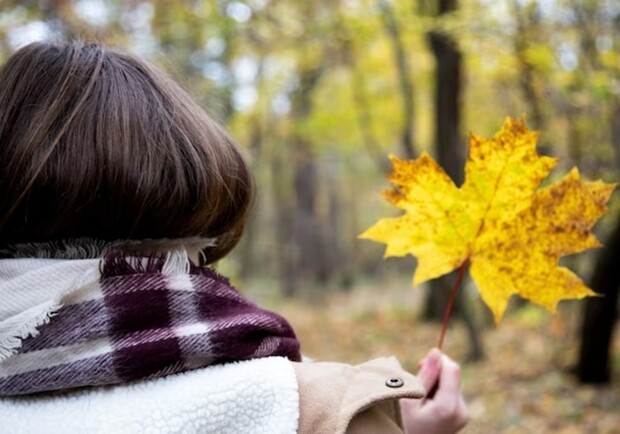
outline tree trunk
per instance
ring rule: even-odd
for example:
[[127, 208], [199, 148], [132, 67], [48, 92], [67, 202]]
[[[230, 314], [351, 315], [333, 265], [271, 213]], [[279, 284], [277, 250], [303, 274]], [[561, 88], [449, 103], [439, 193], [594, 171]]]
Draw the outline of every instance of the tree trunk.
[[[317, 213], [317, 198], [319, 186], [318, 169], [316, 156], [308, 139], [296, 131], [291, 138], [293, 145], [292, 155], [294, 208], [292, 215], [292, 226], [289, 241], [291, 252], [286, 260], [291, 269], [286, 272], [290, 279], [296, 281], [300, 279], [324, 283], [329, 277], [329, 272], [326, 264], [324, 243], [325, 237], [322, 228], [322, 223]], [[312, 108], [312, 95], [323, 74], [324, 58], [318, 61], [316, 65], [301, 66], [299, 73], [299, 86], [292, 96], [292, 103], [291, 114], [294, 123], [298, 124], [310, 115]], [[285, 287], [285, 294], [294, 295], [290, 290], [297, 286], [289, 282]]]
[[[435, 59], [436, 76], [435, 81], [435, 127], [434, 136], [438, 162], [457, 184], [461, 182], [463, 159], [461, 154], [459, 137], [460, 129], [461, 56], [456, 44], [448, 34], [432, 31], [427, 34], [429, 44]], [[451, 285], [455, 278], [455, 273], [431, 281], [423, 315], [424, 319], [440, 321], [449, 298]], [[456, 8], [456, 3], [452, 1], [441, 0], [438, 13], [439, 15], [451, 12]], [[457, 312], [459, 306], [455, 306]]]
[[393, 52], [399, 81], [400, 91], [400, 95], [403, 105], [403, 121], [401, 133], [401, 144], [405, 157], [412, 160], [416, 156], [415, 148], [414, 113], [415, 115], [414, 100], [414, 88], [410, 73], [410, 69], [406, 52], [401, 36], [400, 30], [392, 5], [385, 0], [376, 0], [381, 11], [384, 24], [388, 34], [392, 42]]
[[275, 152], [271, 159], [273, 191], [277, 225], [276, 235], [277, 241], [276, 256], [277, 260], [281, 292], [285, 297], [291, 297], [295, 294], [297, 287], [297, 276], [295, 275], [296, 251], [292, 242], [293, 234], [293, 221], [294, 217], [293, 210], [293, 200], [288, 187], [287, 189], [287, 182], [290, 177], [285, 162], [286, 156]]
[[362, 68], [355, 69], [355, 64], [353, 64], [352, 73], [353, 76], [351, 82], [355, 114], [361, 137], [362, 143], [379, 172], [385, 175], [389, 174], [390, 170], [388, 160], [382, 150], [380, 145], [373, 132], [373, 119], [370, 109], [371, 105], [365, 91], [365, 83], [364, 72]]
[[[256, 245], [256, 235], [258, 230], [260, 213], [259, 208], [261, 204], [259, 199], [255, 199], [250, 215], [246, 224], [244, 234], [239, 246], [239, 254], [240, 268], [239, 275], [241, 279], [245, 279], [253, 275], [257, 267], [255, 243]], [[251, 163], [251, 169], [253, 170], [259, 167], [261, 160], [263, 133], [258, 116], [254, 116], [252, 120], [250, 147], [250, 151], [252, 156]], [[261, 193], [257, 192], [257, 196]]]
[[[581, 333], [581, 344], [577, 366], [577, 376], [582, 383], [599, 384], [607, 384], [611, 381], [610, 350], [614, 329], [618, 313], [618, 292], [620, 288], [620, 269], [618, 265], [618, 257], [620, 257], [620, 219], [619, 217], [616, 227], [600, 253], [591, 278], [590, 287], [603, 297], [589, 297], [585, 303]], [[620, 118], [613, 115], [620, 115], [620, 103], [616, 97], [612, 101], [612, 118], [610, 122], [611, 141], [615, 152], [616, 159], [620, 159]]]
[[[536, 71], [534, 66], [527, 56], [527, 51], [530, 47], [530, 41], [537, 25], [539, 19], [535, 11], [536, 4], [532, 3], [525, 5], [516, 0], [512, 0], [509, 5], [516, 20], [517, 24], [517, 31], [513, 38], [513, 43], [514, 53], [519, 65], [519, 83], [523, 97], [528, 108], [529, 121], [534, 129], [541, 130], [546, 130], [546, 119], [543, 113], [542, 99], [540, 90], [537, 85], [536, 75]], [[539, 140], [538, 147], [539, 152], [543, 154], [550, 154], [551, 147], [544, 137]]]
[[[260, 226], [259, 222], [261, 202], [258, 198], [255, 198], [249, 219], [246, 224], [245, 230], [245, 234], [240, 244], [240, 270], [239, 274], [241, 279], [245, 279], [254, 274], [258, 264], [256, 256], [256, 235]], [[250, 120], [250, 134], [249, 149], [251, 157], [250, 164], [253, 173], [257, 173], [262, 161], [263, 145], [265, 133], [265, 128], [260, 113], [255, 113]], [[255, 86], [258, 88], [262, 85], [264, 76], [264, 58], [260, 57], [258, 64]], [[257, 192], [257, 197], [261, 192]]]
[[[612, 368], [610, 357], [610, 350], [615, 326], [618, 316], [618, 302], [620, 287], [620, 268], [618, 262], [620, 255], [620, 216], [615, 228], [600, 252], [590, 280], [590, 287], [603, 297], [590, 297], [585, 302], [581, 333], [581, 343], [579, 357], [576, 369], [579, 382], [593, 384], [610, 384]], [[610, 102], [610, 114], [609, 123], [610, 139], [614, 153], [615, 168], [620, 167], [620, 97], [613, 95]], [[616, 22], [614, 28], [620, 31], [620, 22]], [[582, 46], [587, 47], [589, 43], [582, 41]], [[586, 40], [593, 38], [589, 35]], [[596, 65], [593, 59], [591, 64]], [[620, 77], [617, 73], [616, 78]]]
[[461, 54], [452, 38], [445, 34], [432, 31], [428, 36], [429, 42], [436, 61], [435, 116], [435, 135], [437, 158], [439, 163], [458, 186], [463, 182], [464, 153], [460, 135], [461, 125], [461, 79], [462, 69]]
[[602, 384], [608, 384], [611, 378], [610, 351], [614, 328], [617, 317], [618, 301], [618, 296], [620, 285], [620, 267], [618, 267], [618, 258], [620, 258], [620, 218], [615, 229], [608, 241], [605, 248], [601, 251], [590, 281], [590, 287], [603, 297], [589, 297], [585, 303], [581, 334], [581, 344], [577, 370], [578, 377], [581, 383]]
[[620, 97], [616, 95], [612, 99], [611, 103], [610, 116], [611, 141], [613, 147], [614, 153], [615, 169], [620, 168]]
[[294, 163], [294, 188], [296, 203], [295, 216], [293, 228], [293, 238], [298, 260], [295, 265], [295, 272], [298, 277], [304, 280], [325, 283], [329, 277], [324, 262], [323, 235], [321, 222], [316, 213], [318, 190], [318, 170], [316, 158], [306, 142], [302, 140], [298, 144], [298, 148], [295, 152]]
[[[435, 107], [435, 142], [438, 162], [457, 185], [461, 184], [463, 179], [464, 157], [463, 143], [461, 139], [461, 102], [462, 58], [456, 43], [450, 35], [437, 31], [429, 31], [428, 36], [428, 41], [436, 62]], [[449, 297], [451, 287], [456, 277], [455, 272], [431, 281], [423, 316], [427, 319], [441, 319]], [[480, 360], [483, 356], [483, 350], [478, 334], [478, 330], [464, 294], [461, 289], [455, 303], [455, 313], [459, 314], [465, 323], [470, 341], [470, 352], [468, 356], [469, 360]], [[438, 16], [455, 11], [457, 7], [457, 0], [439, 0]]]

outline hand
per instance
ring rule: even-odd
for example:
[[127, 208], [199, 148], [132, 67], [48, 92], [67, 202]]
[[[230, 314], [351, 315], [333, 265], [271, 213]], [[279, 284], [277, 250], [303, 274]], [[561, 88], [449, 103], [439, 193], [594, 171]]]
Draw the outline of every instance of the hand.
[[427, 391], [427, 395], [420, 400], [405, 399], [401, 400], [401, 407], [405, 432], [409, 434], [423, 433], [428, 434], [454, 434], [467, 424], [469, 417], [468, 410], [460, 390], [460, 382], [461, 378], [459, 365], [437, 349], [432, 349], [420, 363], [419, 377]]

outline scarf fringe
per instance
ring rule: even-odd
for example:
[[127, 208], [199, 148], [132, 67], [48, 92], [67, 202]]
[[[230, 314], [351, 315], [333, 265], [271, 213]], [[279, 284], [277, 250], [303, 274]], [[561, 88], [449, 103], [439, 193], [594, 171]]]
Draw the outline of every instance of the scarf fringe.
[[152, 251], [163, 254], [169, 251], [195, 249], [203, 255], [202, 250], [217, 245], [216, 239], [195, 236], [186, 238], [170, 239], [120, 240], [108, 241], [86, 237], [44, 242], [37, 242], [0, 246], [0, 258], [23, 258], [60, 259], [72, 260], [77, 259], [95, 259], [115, 251], [120, 251], [129, 256], [142, 256], [146, 253]]
[[57, 301], [53, 301], [42, 306], [37, 306], [35, 310], [41, 310], [28, 315], [31, 318], [16, 328], [11, 328], [3, 333], [0, 330], [0, 363], [17, 353], [21, 347], [24, 340], [30, 337], [36, 337], [40, 333], [38, 329], [42, 326], [49, 323], [52, 317], [62, 308], [62, 304], [58, 303]]
[[189, 274], [193, 265], [189, 259], [186, 250], [176, 250], [176, 251], [161, 253], [155, 253], [145, 257], [124, 256], [123, 252], [117, 251], [113, 251], [106, 254], [101, 262], [101, 276], [117, 276], [148, 273], [160, 273], [168, 275]]
[[104, 251], [113, 246], [115, 244], [107, 241], [84, 237], [78, 238], [54, 241], [42, 242], [23, 243], [7, 246], [0, 247], [0, 257], [9, 258], [31, 258], [54, 259], [93, 259], [102, 255]]

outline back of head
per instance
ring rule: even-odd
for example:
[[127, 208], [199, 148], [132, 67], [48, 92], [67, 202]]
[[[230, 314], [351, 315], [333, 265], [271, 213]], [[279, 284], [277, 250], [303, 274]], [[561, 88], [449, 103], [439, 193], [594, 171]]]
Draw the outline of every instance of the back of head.
[[100, 45], [72, 41], [60, 44], [36, 43], [20, 49], [0, 68], [0, 246], [31, 242], [42, 242], [84, 237], [107, 241], [192, 237], [216, 238], [216, 246], [205, 252], [207, 263], [217, 260], [234, 247], [240, 237], [252, 197], [252, 183], [248, 168], [226, 132], [203, 111], [180, 87], [162, 73], [128, 53], [108, 49]]

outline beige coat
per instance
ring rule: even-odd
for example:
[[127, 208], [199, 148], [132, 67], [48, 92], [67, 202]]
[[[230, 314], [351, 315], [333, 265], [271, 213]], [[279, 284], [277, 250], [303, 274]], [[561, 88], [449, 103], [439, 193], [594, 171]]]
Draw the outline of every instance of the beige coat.
[[380, 358], [355, 366], [329, 362], [310, 362], [294, 364], [299, 387], [300, 407], [299, 434], [362, 434], [371, 433], [390, 434], [403, 432], [399, 403], [400, 398], [421, 398], [425, 391], [419, 379], [413, 375], [403, 370], [395, 358]]

